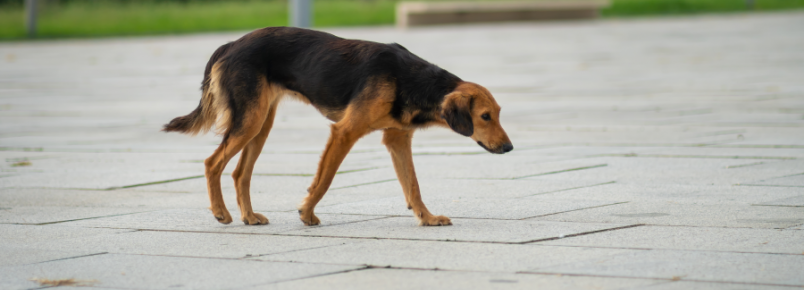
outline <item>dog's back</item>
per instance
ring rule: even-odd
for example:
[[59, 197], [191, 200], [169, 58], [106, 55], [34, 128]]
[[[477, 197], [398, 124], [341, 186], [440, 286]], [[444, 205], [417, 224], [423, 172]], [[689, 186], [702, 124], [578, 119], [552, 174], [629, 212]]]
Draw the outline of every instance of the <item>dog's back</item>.
[[[380, 79], [394, 83], [397, 92], [391, 114], [398, 119], [405, 110], [431, 111], [439, 104], [446, 93], [454, 89], [460, 79], [448, 72], [420, 58], [398, 44], [384, 44], [367, 41], [343, 39], [325, 32], [286, 27], [269, 27], [252, 32], [233, 42], [228, 43], [217, 49], [207, 64], [204, 75], [202, 101], [190, 115], [174, 118], [163, 130], [195, 134], [209, 129], [217, 121], [218, 133], [225, 134], [227, 129], [236, 130], [242, 122], [238, 117], [258, 93], [261, 80], [280, 86], [313, 105], [333, 121], [337, 121], [340, 112], [352, 102], [372, 80]], [[421, 116], [416, 122], [426, 122], [438, 116]]]

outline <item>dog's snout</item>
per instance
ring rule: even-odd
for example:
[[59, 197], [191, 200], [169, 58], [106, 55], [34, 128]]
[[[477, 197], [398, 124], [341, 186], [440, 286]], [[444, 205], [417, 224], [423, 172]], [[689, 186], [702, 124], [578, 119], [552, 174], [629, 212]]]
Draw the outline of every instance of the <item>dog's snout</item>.
[[503, 148], [503, 152], [507, 153], [508, 152], [512, 151], [514, 147], [512, 144], [508, 143], [509, 144], [505, 144], [501, 147]]

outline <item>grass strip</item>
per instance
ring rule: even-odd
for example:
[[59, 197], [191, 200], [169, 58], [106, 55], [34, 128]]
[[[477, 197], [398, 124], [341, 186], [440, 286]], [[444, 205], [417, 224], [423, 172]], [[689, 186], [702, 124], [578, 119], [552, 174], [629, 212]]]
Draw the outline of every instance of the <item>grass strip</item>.
[[[282, 26], [288, 23], [287, 0], [232, 0], [228, 1], [198, 0], [140, 0], [136, 1], [126, 0], [56, 0], [43, 2], [39, 10], [38, 38], [94, 37], [190, 33], [195, 32], [248, 30], [269, 26]], [[748, 5], [752, 1], [740, 0], [611, 0], [612, 5], [600, 11], [603, 17], [620, 17], [758, 11], [804, 9], [804, 0], [753, 0], [754, 5]], [[394, 21], [395, 6], [398, 0], [314, 0], [313, 17], [315, 27], [367, 25], [391, 25]], [[0, 41], [26, 38], [23, 0], [0, 0]]]

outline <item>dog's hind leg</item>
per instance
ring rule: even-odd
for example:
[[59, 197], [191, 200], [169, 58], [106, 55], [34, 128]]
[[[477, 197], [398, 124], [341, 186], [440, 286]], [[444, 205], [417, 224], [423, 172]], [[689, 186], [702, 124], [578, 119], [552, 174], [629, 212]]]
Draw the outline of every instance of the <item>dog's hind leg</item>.
[[363, 122], [352, 122], [348, 116], [336, 124], [331, 125], [331, 134], [318, 167], [316, 175], [311, 185], [308, 189], [308, 194], [298, 209], [301, 219], [305, 225], [317, 225], [321, 222], [314, 214], [314, 208], [328, 190], [331, 183], [338, 168], [352, 147], [360, 138], [371, 131]]
[[422, 226], [432, 226], [451, 225], [450, 219], [444, 216], [433, 216], [426, 207], [421, 198], [419, 187], [414, 168], [412, 156], [411, 143], [413, 132], [412, 130], [403, 130], [391, 128], [384, 130], [383, 141], [391, 155], [396, 173], [399, 181], [403, 189], [408, 206], [412, 210]]
[[[231, 130], [227, 132], [221, 144], [210, 157], [205, 160], [207, 184], [211, 204], [210, 208], [218, 221], [225, 224], [231, 223], [232, 219], [230, 214], [226, 208], [222, 195], [220, 182], [222, 172], [230, 159], [252, 142], [252, 140], [262, 132], [266, 124], [267, 118], [274, 100], [261, 96], [243, 112], [242, 125], [236, 130]], [[254, 150], [250, 150], [247, 155], [251, 156]], [[241, 199], [238, 197], [238, 203], [242, 204]], [[265, 137], [269, 133], [266, 130]], [[264, 143], [264, 140], [258, 143]], [[253, 160], [256, 161], [256, 155]], [[248, 172], [250, 178], [250, 169]]]
[[269, 110], [261, 130], [242, 150], [240, 159], [232, 175], [237, 193], [237, 200], [241, 215], [241, 220], [247, 225], [262, 225], [270, 223], [264, 215], [258, 213], [254, 213], [251, 205], [250, 194], [250, 182], [254, 166], [260, 154], [272, 127], [278, 104], [273, 104]]

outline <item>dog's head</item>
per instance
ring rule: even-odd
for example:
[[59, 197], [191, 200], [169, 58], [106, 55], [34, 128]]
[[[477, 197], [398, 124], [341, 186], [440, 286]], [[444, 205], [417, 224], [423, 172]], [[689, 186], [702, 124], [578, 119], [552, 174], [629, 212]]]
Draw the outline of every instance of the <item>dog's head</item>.
[[442, 106], [441, 116], [451, 129], [458, 133], [471, 138], [490, 153], [502, 154], [513, 150], [513, 145], [499, 122], [500, 107], [487, 89], [474, 83], [462, 82], [457, 86], [455, 90], [445, 96]]

